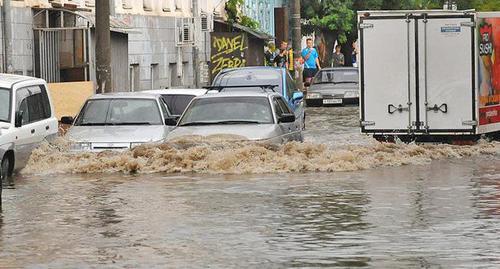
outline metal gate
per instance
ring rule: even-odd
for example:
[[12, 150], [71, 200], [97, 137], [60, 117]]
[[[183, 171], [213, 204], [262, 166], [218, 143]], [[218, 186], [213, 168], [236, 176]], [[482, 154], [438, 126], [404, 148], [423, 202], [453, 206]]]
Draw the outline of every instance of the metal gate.
[[36, 76], [46, 80], [47, 82], [51, 83], [60, 81], [60, 61], [59, 46], [60, 30], [49, 30], [51, 29], [44, 30], [38, 29], [40, 30], [34, 30], [35, 37], [35, 74]]

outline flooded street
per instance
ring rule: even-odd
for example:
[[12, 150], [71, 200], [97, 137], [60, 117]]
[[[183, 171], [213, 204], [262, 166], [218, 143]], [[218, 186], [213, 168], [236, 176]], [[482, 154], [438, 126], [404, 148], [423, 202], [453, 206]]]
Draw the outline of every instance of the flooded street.
[[[500, 145], [487, 142], [471, 147], [396, 145], [382, 146], [359, 133], [357, 107], [341, 108], [315, 108], [307, 110], [306, 148], [264, 149], [250, 149], [232, 157], [241, 161], [225, 163], [228, 153], [218, 148], [203, 148], [204, 156], [190, 148], [189, 162], [176, 152], [169, 160], [178, 162], [176, 167], [161, 169], [159, 164], [142, 161], [138, 152], [131, 156], [90, 156], [52, 158], [44, 165], [34, 164], [16, 179], [15, 189], [4, 189], [3, 211], [0, 216], [0, 268], [270, 268], [300, 267], [455, 268], [500, 268]], [[102, 165], [80, 163], [85, 159], [96, 158]], [[135, 158], [137, 174], [130, 174], [131, 158]], [[285, 167], [284, 162], [296, 152], [300, 155]], [[207, 155], [211, 154], [226, 165], [218, 166]], [[311, 149], [322, 144], [328, 149], [317, 152]], [[170, 149], [153, 153], [164, 156]], [[330, 169], [319, 169], [314, 163], [318, 163]], [[308, 164], [300, 167], [295, 164], [301, 161]], [[39, 152], [39, 160], [44, 160], [43, 152]], [[99, 171], [105, 174], [92, 174]]]

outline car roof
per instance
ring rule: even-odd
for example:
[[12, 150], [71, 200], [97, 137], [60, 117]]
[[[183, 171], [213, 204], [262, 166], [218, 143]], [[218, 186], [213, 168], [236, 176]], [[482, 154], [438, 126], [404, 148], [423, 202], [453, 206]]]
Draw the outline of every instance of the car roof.
[[220, 72], [223, 73], [230, 71], [237, 70], [273, 70], [282, 71], [286, 69], [282, 67], [266, 66], [245, 66], [247, 67], [229, 68], [225, 69]]
[[324, 68], [320, 70], [323, 71], [336, 71], [345, 70], [352, 71], [356, 70], [357, 72], [358, 68], [354, 67], [330, 67], [328, 68]]
[[25, 81], [35, 81], [40, 83], [44, 83], [46, 82], [41, 79], [33, 77], [18, 75], [10, 74], [0, 73], [0, 87], [5, 88], [11, 88], [14, 84]]
[[116, 93], [111, 93], [97, 94], [91, 97], [90, 99], [128, 99], [132, 98], [137, 99], [156, 99], [160, 97], [160, 95], [158, 94], [147, 93], [139, 92], [114, 92]]
[[214, 92], [209, 92], [208, 94], [196, 97], [196, 99], [208, 98], [227, 97], [265, 97], [267, 98], [273, 96], [281, 96], [280, 94], [270, 91], [249, 91], [244, 90], [240, 91], [233, 91], [223, 92], [225, 91], [220, 92], [212, 93]]
[[154, 94], [169, 95], [193, 95], [197, 96], [201, 95], [206, 94], [208, 90], [206, 89], [181, 89], [175, 88], [177, 89], [162, 89], [152, 90], [142, 91], [142, 93]]

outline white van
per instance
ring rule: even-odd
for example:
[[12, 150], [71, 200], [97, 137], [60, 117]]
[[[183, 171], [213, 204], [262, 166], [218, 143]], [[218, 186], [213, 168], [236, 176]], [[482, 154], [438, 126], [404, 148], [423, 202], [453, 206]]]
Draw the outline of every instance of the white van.
[[0, 178], [2, 181], [24, 167], [31, 153], [42, 141], [56, 137], [58, 132], [58, 121], [55, 116], [53, 106], [49, 94], [46, 82], [41, 79], [30, 77], [6, 74], [0, 74]]

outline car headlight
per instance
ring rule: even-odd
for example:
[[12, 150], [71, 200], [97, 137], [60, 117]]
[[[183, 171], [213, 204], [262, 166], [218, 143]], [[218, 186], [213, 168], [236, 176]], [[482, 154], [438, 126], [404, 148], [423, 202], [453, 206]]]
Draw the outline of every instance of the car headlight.
[[74, 151], [86, 151], [91, 150], [91, 143], [87, 142], [78, 142], [71, 144], [70, 149]]
[[143, 145], [145, 143], [139, 142], [132, 142], [131, 144], [130, 142], [130, 147], [131, 149], [135, 147]]
[[344, 94], [344, 98], [354, 98], [358, 97], [358, 92], [356, 91], [346, 91]]
[[322, 97], [323, 96], [319, 93], [309, 92], [311, 93], [307, 93], [306, 98], [309, 99], [321, 99]]

